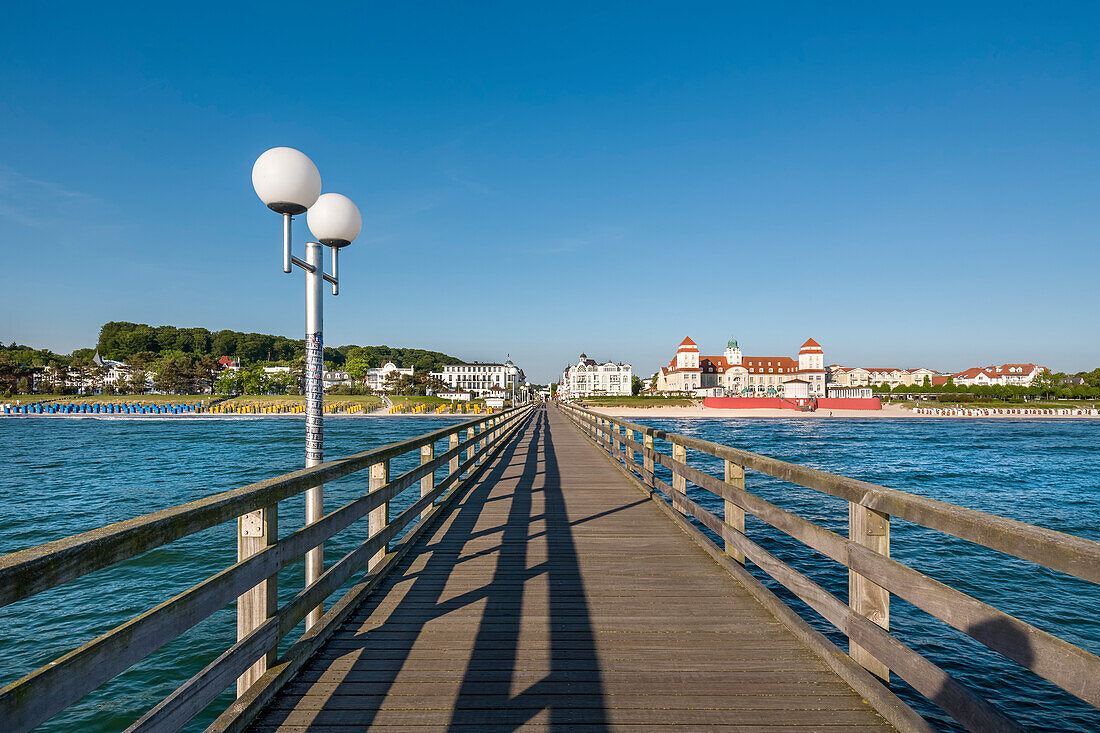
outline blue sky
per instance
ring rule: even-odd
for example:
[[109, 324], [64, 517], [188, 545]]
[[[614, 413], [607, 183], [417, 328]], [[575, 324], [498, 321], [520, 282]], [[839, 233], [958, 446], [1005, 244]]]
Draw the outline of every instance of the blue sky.
[[[1031, 360], [1065, 371], [1100, 366], [1100, 181], [1100, 12], [1094, 4], [446, 3], [100, 5], [8, 3], [0, 64], [0, 252], [6, 265], [0, 290], [0, 339], [65, 351], [90, 344], [108, 319], [301, 335], [303, 278], [281, 274], [279, 217], [263, 208], [250, 187], [251, 164], [269, 146], [297, 146], [318, 163], [325, 190], [347, 194], [364, 212], [364, 233], [341, 260], [341, 296], [326, 299], [326, 342], [432, 347], [471, 360], [515, 359], [535, 381], [547, 381], [578, 354], [628, 361], [648, 376], [687, 334], [714, 354], [734, 335], [749, 355], [792, 355], [810, 335], [823, 344], [829, 363], [947, 368]], [[298, 223], [298, 254], [307, 231]]]

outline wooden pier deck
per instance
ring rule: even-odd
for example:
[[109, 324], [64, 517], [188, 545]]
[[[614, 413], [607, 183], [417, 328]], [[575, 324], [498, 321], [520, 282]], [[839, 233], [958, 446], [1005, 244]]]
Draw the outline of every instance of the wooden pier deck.
[[260, 714], [251, 731], [456, 729], [503, 730], [539, 726], [572, 730], [659, 729], [868, 731], [894, 728], [653, 504], [574, 426], [556, 410], [539, 409], [532, 416], [450, 514], [419, 540], [424, 552], [412, 552]]

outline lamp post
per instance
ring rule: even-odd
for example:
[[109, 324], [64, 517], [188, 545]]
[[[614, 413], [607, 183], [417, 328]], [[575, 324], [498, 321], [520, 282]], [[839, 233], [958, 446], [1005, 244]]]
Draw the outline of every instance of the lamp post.
[[[317, 168], [306, 155], [292, 148], [278, 147], [264, 152], [254, 164], [252, 175], [254, 190], [266, 206], [283, 216], [283, 273], [291, 273], [293, 264], [305, 271], [305, 327], [306, 367], [305, 458], [306, 468], [323, 462], [323, 282], [330, 282], [334, 296], [339, 294], [338, 255], [340, 249], [350, 244], [360, 234], [362, 223], [361, 214], [353, 202], [345, 196], [335, 193], [321, 194], [321, 180]], [[306, 212], [308, 228], [317, 240], [306, 244], [305, 261], [293, 255], [291, 249], [292, 217]], [[309, 524], [323, 517], [323, 485], [318, 485], [306, 491], [305, 522]], [[323, 572], [323, 545], [307, 552], [305, 568], [305, 586], [314, 583]], [[307, 630], [320, 621], [324, 609], [319, 605], [308, 613], [306, 624]], [[331, 275], [323, 270], [322, 245], [331, 247]]]

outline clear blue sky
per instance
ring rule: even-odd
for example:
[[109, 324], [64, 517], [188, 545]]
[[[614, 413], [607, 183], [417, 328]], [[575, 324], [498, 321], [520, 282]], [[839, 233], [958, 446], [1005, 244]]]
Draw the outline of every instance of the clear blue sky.
[[1100, 11], [1095, 4], [548, 3], [161, 4], [7, 3], [0, 69], [0, 251], [3, 255], [0, 339], [64, 351], [93, 343], [102, 322], [120, 320], [301, 335], [303, 278], [280, 273], [280, 221], [254, 197], [251, 164], [269, 146], [297, 146], [317, 162], [326, 191], [346, 193], [364, 213], [364, 233], [342, 259], [342, 294], [326, 300], [326, 342], [437, 348], [470, 360], [515, 359], [535, 381], [547, 381], [578, 354], [628, 361], [647, 376], [690, 334], [707, 353], [718, 353], [732, 334], [750, 355], [792, 355], [810, 335], [823, 344], [828, 362], [949, 369], [1008, 361], [1037, 361], [1065, 371], [1100, 366], [1100, 143]]

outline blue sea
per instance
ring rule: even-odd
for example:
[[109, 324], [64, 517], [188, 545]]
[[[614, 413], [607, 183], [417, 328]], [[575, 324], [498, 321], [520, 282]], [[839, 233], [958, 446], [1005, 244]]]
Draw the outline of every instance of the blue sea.
[[[1100, 423], [1080, 421], [792, 420], [735, 419], [647, 420], [648, 424], [1090, 538], [1100, 540]], [[0, 419], [4, 478], [0, 485], [0, 554], [9, 552], [257, 481], [302, 466], [302, 421], [298, 417], [221, 419]], [[230, 522], [67, 585], [0, 609], [0, 666], [5, 684], [226, 567], [235, 560], [235, 528]], [[892, 557], [1095, 653], [1100, 653], [1100, 588], [899, 520], [893, 520]], [[1100, 713], [895, 597], [891, 609], [892, 631], [1031, 730], [1100, 731]], [[49, 731], [111, 731], [125, 727], [227, 647], [236, 636], [233, 607], [220, 612], [41, 727]], [[434, 430], [454, 419], [412, 416], [340, 418], [326, 420], [326, 456], [337, 457]], [[748, 489], [836, 532], [847, 532], [847, 503], [749, 472]], [[746, 531], [764, 546], [843, 599], [847, 591], [846, 570], [750, 517]], [[326, 485], [326, 507], [332, 509], [365, 491], [367, 476], [357, 475]], [[943, 730], [959, 730], [895, 677], [894, 690]], [[366, 529], [352, 528], [326, 544], [326, 562], [333, 562], [363, 539]], [[844, 648], [844, 640], [805, 606], [758, 573], [812, 624]], [[301, 526], [302, 499], [280, 504], [280, 529], [283, 534]], [[280, 574], [280, 594], [285, 602], [302, 584], [300, 562]], [[229, 690], [188, 729], [201, 731], [232, 698]], [[689, 451], [691, 463], [720, 475], [719, 464]], [[692, 497], [720, 513], [721, 503], [700, 491]], [[395, 475], [417, 463], [417, 455], [393, 465]], [[394, 504], [394, 514], [415, 498], [412, 490]]]
[[[991, 513], [1100, 541], [1100, 422], [1059, 420], [813, 419], [706, 419], [643, 420], [645, 424]], [[904, 564], [1096, 654], [1100, 653], [1100, 587], [895, 518], [891, 527], [891, 556]], [[891, 632], [1031, 731], [1100, 731], [1100, 712], [901, 599], [891, 597]], [[848, 502], [747, 470], [746, 489], [834, 532], [847, 536]], [[750, 516], [746, 520], [746, 533], [773, 554], [804, 573], [842, 600], [847, 600], [847, 569]], [[750, 564], [753, 574], [841, 648], [847, 650], [847, 640], [815, 612]], [[894, 675], [891, 689], [938, 728], [947, 731], [963, 730]], [[721, 461], [689, 450], [689, 464], [722, 477]], [[689, 485], [689, 496], [721, 517], [722, 500]], [[670, 447], [657, 440], [657, 450], [670, 455]], [[658, 468], [658, 476], [668, 481], [667, 470]]]

